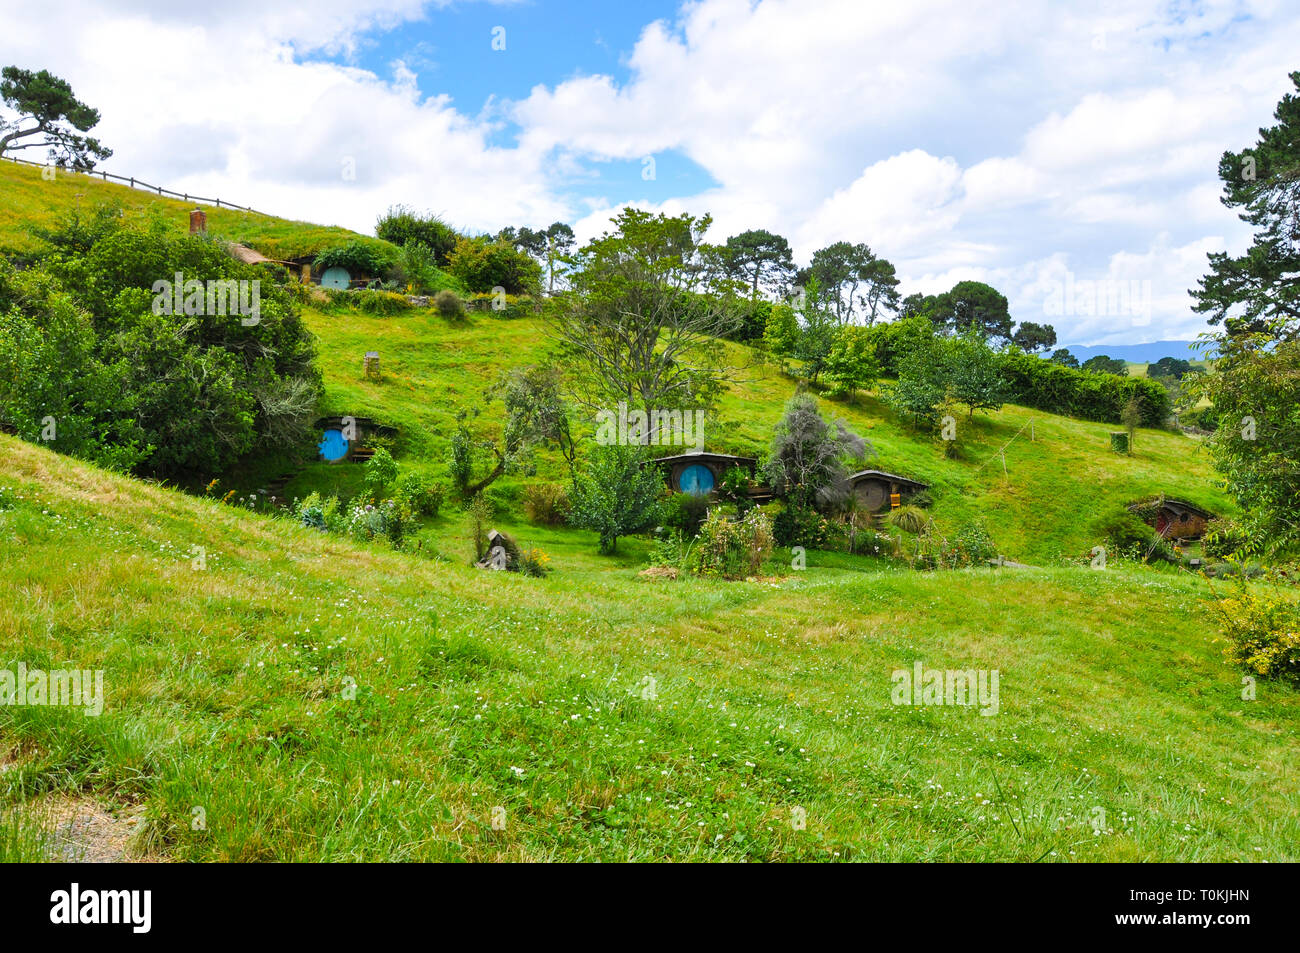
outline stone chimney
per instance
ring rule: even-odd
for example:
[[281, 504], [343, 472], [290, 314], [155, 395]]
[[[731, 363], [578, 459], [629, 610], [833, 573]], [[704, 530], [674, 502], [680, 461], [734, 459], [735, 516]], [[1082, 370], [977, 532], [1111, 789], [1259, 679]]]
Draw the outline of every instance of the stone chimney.
[[200, 209], [195, 209], [190, 212], [189, 220], [190, 228], [190, 234], [206, 234], [206, 213]]

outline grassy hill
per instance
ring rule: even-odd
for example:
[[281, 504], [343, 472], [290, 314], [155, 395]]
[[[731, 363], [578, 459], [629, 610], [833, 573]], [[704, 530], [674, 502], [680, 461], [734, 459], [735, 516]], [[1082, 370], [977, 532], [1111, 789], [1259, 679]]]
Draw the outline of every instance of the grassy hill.
[[[632, 567], [577, 553], [545, 581], [501, 575], [354, 545], [273, 519], [100, 471], [9, 438], [0, 438], [0, 580], [13, 597], [0, 604], [2, 654], [34, 667], [104, 669], [106, 709], [99, 719], [57, 707], [0, 709], [0, 792], [11, 855], [39, 853], [41, 806], [62, 797], [140, 819], [133, 849], [172, 859], [488, 859], [1297, 860], [1300, 694], [1268, 686], [1247, 703], [1198, 609], [1205, 582], [1139, 568], [864, 572], [816, 565], [777, 584], [643, 581]], [[923, 665], [1000, 670], [998, 717], [970, 708], [892, 706], [891, 672]], [[807, 811], [804, 831], [790, 823], [795, 807]], [[193, 569], [194, 546], [203, 547], [207, 568]], [[495, 807], [504, 808], [505, 830], [491, 828]]]
[[[419, 554], [369, 547], [147, 482], [124, 478], [0, 435], [0, 580], [12, 597], [0, 604], [0, 667], [103, 669], [106, 701], [100, 718], [55, 707], [0, 708], [0, 860], [50, 855], [61, 817], [97, 816], [127, 827], [129, 853], [170, 859], [1297, 860], [1300, 826], [1296, 787], [1300, 693], [1266, 682], [1248, 703], [1204, 607], [1210, 584], [1185, 572], [1113, 563], [1103, 572], [1066, 561], [1098, 543], [1089, 524], [1106, 509], [1160, 491], [1229, 513], [1197, 442], [1180, 434], [1140, 430], [1133, 458], [1110, 453], [1105, 426], [1013, 407], [958, 422], [962, 456], [950, 460], [939, 441], [916, 437], [870, 394], [854, 404], [825, 402], [875, 445], [875, 466], [931, 482], [935, 518], [945, 530], [982, 519], [1005, 554], [1037, 568], [913, 573], [889, 561], [811, 552], [807, 570], [763, 583], [641, 579], [648, 544], [626, 539], [615, 557], [597, 556], [593, 533], [529, 526], [513, 511], [497, 524], [551, 553], [553, 573], [540, 580], [473, 570], [466, 517], [451, 506], [421, 530]], [[500, 372], [547, 355], [540, 322], [478, 315], [455, 325], [419, 308], [390, 318], [313, 305], [305, 316], [318, 341], [326, 388], [322, 412], [372, 416], [399, 429], [398, 462], [439, 476], [454, 414], [478, 404]], [[0, 164], [0, 248], [29, 249], [23, 227], [94, 198], [113, 196], [133, 214], [183, 215], [189, 207], [76, 176], [44, 183], [36, 170]], [[709, 449], [761, 453], [795, 383], [733, 347], [734, 380], [707, 435]], [[892, 672], [924, 667], [999, 670], [998, 717], [971, 708], [891, 704]], [[214, 210], [209, 228], [275, 255], [351, 237], [344, 231]], [[361, 468], [262, 458], [222, 476], [223, 487], [251, 489], [287, 471], [286, 495], [358, 486]], [[560, 460], [542, 453], [537, 476], [503, 481], [562, 480]], [[487, 436], [499, 425], [499, 405], [487, 405], [472, 427]], [[383, 380], [363, 378], [365, 351], [380, 351]]]
[[[949, 530], [971, 520], [982, 520], [1009, 557], [1033, 562], [1083, 554], [1099, 542], [1090, 526], [1105, 510], [1157, 492], [1184, 498], [1217, 512], [1232, 512], [1232, 503], [1213, 487], [1209, 462], [1196, 439], [1160, 430], [1140, 430], [1132, 458], [1111, 453], [1107, 435], [1115, 426], [1065, 418], [1014, 406], [957, 423], [962, 459], [947, 459], [941, 442], [915, 435], [872, 395], [853, 403], [825, 401], [824, 406], [870, 440], [877, 454], [870, 466], [930, 482], [937, 522]], [[329, 413], [373, 416], [400, 429], [398, 457], [408, 465], [440, 474], [456, 411], [479, 405], [485, 411], [472, 425], [485, 436], [497, 433], [501, 405], [485, 405], [483, 392], [506, 368], [545, 359], [548, 349], [544, 328], [538, 319], [501, 320], [477, 315], [463, 323], [450, 323], [420, 308], [392, 318], [308, 309], [306, 320], [318, 339], [327, 392], [324, 407]], [[735, 380], [706, 432], [707, 449], [754, 455], [764, 453], [795, 383], [773, 366], [755, 362], [746, 348], [730, 348]], [[288, 496], [337, 485], [346, 490], [357, 474], [315, 463], [285, 488]], [[383, 380], [365, 380], [361, 359], [368, 350], [380, 351]], [[563, 479], [560, 459], [543, 455], [538, 479]]]
[[251, 245], [269, 257], [287, 259], [308, 255], [325, 248], [355, 240], [380, 241], [340, 227], [324, 226], [170, 199], [80, 173], [58, 172], [53, 180], [44, 179], [40, 168], [6, 161], [0, 163], [0, 255], [34, 251], [38, 243], [29, 230], [33, 227], [48, 227], [74, 211], [106, 204], [119, 205], [128, 219], [149, 214], [162, 215], [178, 229], [188, 230], [188, 212], [197, 207], [205, 209], [209, 233], [228, 240]]

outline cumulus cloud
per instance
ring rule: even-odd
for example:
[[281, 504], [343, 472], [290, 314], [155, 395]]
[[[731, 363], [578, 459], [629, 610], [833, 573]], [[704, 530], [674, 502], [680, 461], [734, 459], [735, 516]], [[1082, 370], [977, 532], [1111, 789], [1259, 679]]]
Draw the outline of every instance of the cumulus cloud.
[[646, 207], [714, 214], [716, 239], [756, 226], [788, 235], [801, 261], [832, 240], [864, 241], [896, 263], [906, 290], [940, 291], [965, 277], [988, 281], [1007, 293], [1018, 320], [1045, 320], [1041, 293], [1029, 290], [1054, 268], [1097, 279], [1143, 273], [1152, 284], [1152, 320], [1138, 327], [1114, 315], [1071, 316], [1070, 341], [1188, 337], [1201, 327], [1185, 293], [1203, 271], [1206, 249], [1243, 246], [1248, 231], [1217, 202], [1216, 165], [1222, 150], [1249, 144], [1288, 85], [1300, 12], [1278, 0], [1213, 0], [1175, 8], [1162, 1], [1005, 4], [933, 0], [881, 5], [848, 0], [693, 0], [670, 18], [646, 24], [625, 58], [626, 76], [572, 75], [471, 115], [458, 109], [448, 88], [422, 95], [419, 57], [393, 61], [382, 74], [356, 67], [353, 53], [387, 31], [438, 22], [440, 3], [405, 0], [321, 0], [302, 10], [249, 0], [199, 7], [148, 0], [53, 0], [6, 11], [4, 60], [55, 70], [105, 114], [97, 134], [117, 151], [108, 167], [199, 194], [214, 194], [280, 214], [370, 230], [377, 214], [396, 201], [436, 210], [470, 230], [570, 220], [581, 237], [598, 234], [616, 209], [639, 195], [600, 177], [607, 164], [675, 150], [703, 168], [711, 185]]

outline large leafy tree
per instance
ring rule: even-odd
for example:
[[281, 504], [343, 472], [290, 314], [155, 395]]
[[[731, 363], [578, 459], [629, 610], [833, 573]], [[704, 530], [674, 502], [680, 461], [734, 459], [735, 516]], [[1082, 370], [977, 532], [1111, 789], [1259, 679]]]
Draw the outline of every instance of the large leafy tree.
[[1126, 362], [1118, 358], [1112, 358], [1106, 355], [1095, 355], [1082, 363], [1082, 369], [1095, 373], [1107, 373], [1122, 376], [1128, 376], [1128, 367]]
[[861, 317], [863, 323], [870, 325], [880, 318], [897, 310], [899, 305], [898, 282], [894, 266], [885, 259], [877, 257], [867, 244], [840, 241], [816, 251], [808, 268], [800, 274], [806, 283], [817, 282], [822, 301], [831, 308], [840, 323], [850, 323]]
[[546, 290], [548, 294], [553, 294], [558, 280], [562, 280], [567, 271], [568, 258], [574, 249], [576, 240], [572, 227], [562, 222], [555, 222], [545, 229], [533, 229], [528, 226], [503, 228], [497, 235], [497, 240], [509, 244], [532, 257], [539, 263], [546, 278]]
[[796, 272], [789, 243], [786, 238], [758, 228], [729, 237], [723, 249], [723, 259], [726, 272], [749, 285], [751, 298], [757, 298], [761, 289], [776, 297], [786, 292]]
[[576, 400], [591, 410], [611, 408], [623, 400], [633, 409], [710, 407], [729, 374], [721, 338], [734, 330], [738, 320], [735, 283], [718, 275], [717, 249], [702, 242], [712, 218], [687, 215], [667, 216], [625, 207], [613, 220], [615, 228], [588, 244], [575, 255], [576, 267], [569, 289], [549, 312], [550, 330], [583, 371], [576, 386]]
[[0, 113], [0, 155], [35, 148], [46, 148], [48, 158], [58, 166], [83, 171], [92, 169], [96, 161], [109, 158], [113, 153], [93, 137], [82, 135], [99, 123], [100, 112], [76, 99], [70, 84], [45, 70], [35, 72], [8, 65], [0, 73], [0, 98], [17, 117], [11, 119]]
[[[1210, 271], [1193, 292], [1197, 309], [1221, 329], [1204, 337], [1204, 343], [1215, 358], [1211, 372], [1183, 379], [1187, 392], [1210, 398], [1218, 425], [1209, 443], [1214, 463], [1243, 510], [1244, 550], [1271, 554], [1300, 548], [1300, 525], [1294, 506], [1300, 495], [1300, 97], [1288, 92], [1275, 109], [1276, 125], [1261, 130], [1255, 145], [1238, 153], [1225, 152], [1219, 166], [1224, 205], [1240, 209], [1241, 218], [1256, 228], [1251, 245], [1244, 255], [1210, 254]], [[1300, 72], [1293, 72], [1290, 79], [1300, 90]]]
[[[1256, 228], [1251, 247], [1241, 256], [1231, 256], [1225, 252], [1209, 254], [1210, 271], [1191, 294], [1197, 302], [1193, 309], [1205, 315], [1211, 325], [1221, 325], [1230, 333], [1260, 333], [1292, 340], [1300, 324], [1300, 96], [1288, 92], [1275, 109], [1276, 125], [1262, 129], [1255, 145], [1239, 152], [1225, 151], [1219, 162], [1219, 175], [1224, 185], [1222, 203], [1239, 211], [1240, 218]], [[1300, 71], [1289, 74], [1293, 83], [1300, 91]]]
[[950, 334], [958, 334], [974, 329], [996, 346], [1011, 341], [1013, 324], [1006, 297], [987, 284], [975, 281], [962, 281], [946, 292], [925, 303], [929, 308], [923, 307], [935, 325]]
[[1057, 344], [1057, 337], [1054, 327], [1050, 325], [1026, 321], [1019, 324], [1011, 341], [1027, 353], [1037, 353], [1049, 350]]
[[968, 418], [972, 418], [977, 409], [999, 410], [1007, 398], [1008, 386], [1002, 371], [998, 354], [994, 352], [976, 329], [970, 329], [946, 343], [945, 353], [951, 397], [969, 408]]
[[880, 372], [874, 340], [869, 330], [859, 326], [848, 325], [837, 328], [825, 364], [825, 375], [828, 379], [852, 398], [858, 390], [869, 388], [875, 384]]

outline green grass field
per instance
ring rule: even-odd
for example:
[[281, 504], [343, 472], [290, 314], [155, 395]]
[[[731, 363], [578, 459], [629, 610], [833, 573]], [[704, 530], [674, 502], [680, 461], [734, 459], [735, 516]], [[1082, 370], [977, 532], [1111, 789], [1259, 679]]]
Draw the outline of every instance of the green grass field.
[[[624, 860], [1297, 861], [1300, 693], [1266, 681], [1248, 702], [1205, 607], [1211, 584], [1182, 570], [1112, 562], [1098, 571], [1078, 559], [1098, 542], [1089, 526], [1105, 510], [1158, 491], [1231, 512], [1195, 439], [1143, 429], [1131, 458], [1109, 452], [1106, 426], [1011, 407], [958, 422], [962, 457], [951, 460], [867, 395], [854, 403], [824, 403], [874, 443], [874, 466], [931, 482], [935, 519], [944, 530], [982, 519], [1005, 554], [1034, 568], [913, 573], [897, 562], [810, 551], [806, 569], [763, 582], [643, 579], [648, 543], [622, 539], [617, 556], [598, 556], [594, 533], [532, 526], [508, 512], [498, 525], [551, 554], [551, 574], [541, 579], [475, 571], [467, 518], [452, 505], [421, 529], [419, 553], [366, 546], [169, 488], [120, 476], [0, 435], [0, 617], [0, 667], [103, 670], [106, 703], [99, 718], [58, 706], [0, 707], [0, 860], [50, 857], [60, 836], [55, 817], [95, 815], [125, 839], [125, 856], [178, 860]], [[454, 325], [419, 309], [394, 318], [309, 309], [327, 389], [321, 412], [372, 416], [399, 428], [398, 462], [439, 476], [454, 413], [481, 404], [475, 431], [491, 435], [501, 412], [482, 395], [502, 371], [547, 355], [541, 324], [479, 315]], [[753, 453], [763, 450], [794, 382], [734, 347], [735, 379], [708, 434], [709, 449]], [[986, 718], [977, 707], [892, 704], [892, 674], [915, 665], [999, 672], [998, 714]], [[0, 165], [0, 247], [23, 248], [22, 225], [65, 210], [90, 179], [52, 183]], [[287, 468], [296, 473], [285, 494], [358, 487], [360, 467], [255, 459], [221, 480], [245, 490]], [[263, 220], [243, 240], [307, 247], [313, 227]], [[383, 380], [362, 378], [364, 351], [381, 352]], [[543, 453], [535, 479], [561, 480], [561, 461]]]
[[[456, 516], [442, 530], [463, 545], [445, 563], [356, 546], [272, 519], [123, 478], [3, 437], [8, 507], [0, 516], [0, 574], [11, 596], [0, 609], [0, 643], [31, 667], [104, 669], [106, 705], [99, 719], [61, 708], [11, 708], [0, 715], [3, 804], [12, 809], [69, 793], [143, 811], [136, 848], [178, 860], [481, 859], [1295, 860], [1300, 837], [1296, 785], [1300, 699], [1293, 690], [1265, 686], [1247, 703], [1199, 607], [1207, 584], [1186, 574], [1137, 568], [982, 570], [928, 574], [815, 566], [775, 584], [647, 581], [636, 576], [633, 547], [613, 563], [580, 546], [555, 552], [556, 571], [544, 580], [486, 575], [464, 565], [469, 544]], [[892, 706], [890, 674], [919, 660], [928, 667], [998, 669], [1001, 688], [996, 718], [972, 708]], [[493, 808], [504, 808], [505, 830], [492, 829]], [[206, 569], [193, 569], [194, 546], [203, 547]], [[807, 811], [804, 830], [790, 823], [795, 808]]]

